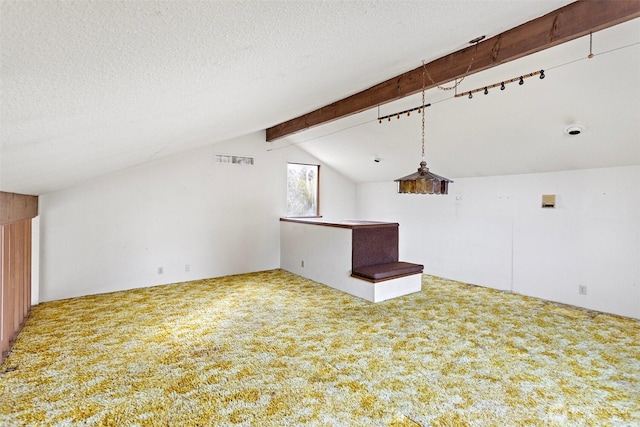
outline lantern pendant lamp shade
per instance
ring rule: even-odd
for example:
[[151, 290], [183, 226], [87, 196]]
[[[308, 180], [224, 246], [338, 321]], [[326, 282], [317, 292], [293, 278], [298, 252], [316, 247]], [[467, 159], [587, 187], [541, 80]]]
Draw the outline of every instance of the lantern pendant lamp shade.
[[416, 173], [395, 180], [398, 184], [398, 193], [407, 194], [448, 194], [448, 184], [454, 181], [429, 172], [425, 158], [425, 108], [431, 104], [425, 104], [425, 88], [426, 90], [425, 79], [426, 69], [423, 60], [422, 91], [422, 103], [420, 108], [421, 118], [421, 129], [422, 133], [421, 138], [422, 160]]
[[395, 180], [398, 184], [398, 193], [417, 194], [448, 194], [448, 184], [453, 182], [453, 181], [444, 177], [429, 172], [429, 168], [426, 167], [426, 163], [424, 160], [420, 163], [420, 167], [415, 173]]

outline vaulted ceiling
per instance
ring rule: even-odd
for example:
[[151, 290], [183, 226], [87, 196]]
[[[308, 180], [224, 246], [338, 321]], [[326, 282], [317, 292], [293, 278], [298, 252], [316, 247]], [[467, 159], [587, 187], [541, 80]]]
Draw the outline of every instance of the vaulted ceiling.
[[[468, 41], [480, 35], [493, 36], [572, 2], [551, 0], [491, 1], [222, 1], [32, 2], [3, 0], [0, 4], [0, 190], [39, 195], [183, 151], [265, 129], [365, 89], [435, 59], [468, 46]], [[539, 69], [546, 69], [544, 81], [535, 77], [472, 98], [453, 98], [453, 91], [427, 90], [426, 135], [427, 161], [434, 172], [453, 178], [640, 164], [640, 22], [639, 18], [593, 34], [593, 59], [586, 59], [590, 46], [588, 36], [464, 78], [458, 91], [467, 91]], [[419, 105], [421, 95], [415, 95], [265, 144], [265, 150], [286, 150], [293, 144], [309, 152], [357, 182], [390, 180], [414, 171], [420, 159], [420, 122], [417, 114], [379, 124], [375, 118]], [[574, 138], [562, 132], [571, 123], [583, 124], [585, 131]]]

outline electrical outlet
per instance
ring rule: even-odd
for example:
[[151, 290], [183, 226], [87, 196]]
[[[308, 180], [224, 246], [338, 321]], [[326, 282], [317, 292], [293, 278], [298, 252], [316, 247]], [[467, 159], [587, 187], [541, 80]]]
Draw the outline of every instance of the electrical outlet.
[[190, 272], [190, 264], [185, 264], [185, 272]]
[[163, 274], [163, 267], [158, 267], [158, 272], [159, 276], [161, 274]]
[[579, 294], [582, 295], [587, 295], [587, 286], [585, 285], [579, 285]]
[[304, 260], [302, 260], [301, 263], [301, 267], [304, 267]]

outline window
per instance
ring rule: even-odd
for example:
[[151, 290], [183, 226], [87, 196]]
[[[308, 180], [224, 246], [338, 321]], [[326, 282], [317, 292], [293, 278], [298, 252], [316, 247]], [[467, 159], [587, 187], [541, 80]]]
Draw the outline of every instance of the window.
[[305, 164], [289, 163], [287, 166], [287, 216], [294, 217], [315, 217], [319, 216], [319, 205], [318, 201], [319, 187], [319, 165], [311, 165]]

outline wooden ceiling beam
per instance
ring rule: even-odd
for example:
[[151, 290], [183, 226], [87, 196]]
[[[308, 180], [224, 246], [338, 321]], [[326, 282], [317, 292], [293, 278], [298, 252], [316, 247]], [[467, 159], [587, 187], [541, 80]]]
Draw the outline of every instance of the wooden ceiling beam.
[[38, 215], [38, 197], [36, 196], [4, 192], [0, 191], [0, 226], [6, 225], [12, 223], [34, 218]]
[[[491, 68], [572, 40], [635, 18], [640, 17], [640, 0], [579, 0], [543, 16], [506, 31], [491, 38], [427, 63], [426, 67], [433, 81], [427, 80], [427, 89], [453, 81], [465, 75], [470, 64], [469, 75]], [[357, 113], [422, 91], [422, 66], [420, 66], [353, 95], [298, 117], [266, 129], [266, 141], [272, 141], [309, 128]]]

